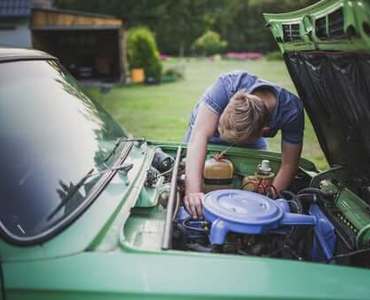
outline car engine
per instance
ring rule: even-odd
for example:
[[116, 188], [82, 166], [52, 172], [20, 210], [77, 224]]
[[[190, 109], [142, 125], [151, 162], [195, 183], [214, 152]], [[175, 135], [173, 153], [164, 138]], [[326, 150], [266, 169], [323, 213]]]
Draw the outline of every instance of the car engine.
[[179, 212], [176, 221], [176, 243], [179, 248], [209, 252], [231, 253], [236, 254], [288, 258], [303, 260], [328, 261], [333, 257], [336, 238], [334, 227], [321, 211], [317, 204], [312, 204], [305, 209], [297, 196], [289, 200], [281, 198], [274, 200], [266, 196], [253, 192], [228, 189], [223, 189], [207, 193], [203, 202], [204, 207], [203, 214], [205, 219], [197, 220], [192, 220], [183, 208]]
[[169, 231], [168, 243], [163, 245], [163, 249], [173, 249], [200, 252], [255, 256], [349, 265], [364, 267], [370, 267], [369, 232], [370, 216], [369, 209], [362, 210], [362, 229], [357, 229], [354, 223], [345, 218], [339, 206], [343, 192], [327, 188], [329, 184], [325, 178], [319, 181], [327, 187], [312, 187], [312, 178], [300, 169], [293, 183], [286, 191], [278, 193], [272, 183], [275, 176], [271, 162], [267, 159], [257, 160], [253, 170], [241, 170], [240, 163], [231, 155], [226, 158], [225, 153], [209, 155], [206, 161], [203, 175], [205, 196], [203, 200], [203, 217], [194, 220], [182, 205], [185, 186], [185, 170], [186, 162], [183, 155], [177, 155], [175, 159], [160, 150], [155, 157], [153, 167], [167, 176], [163, 185], [167, 187], [159, 196], [159, 202], [167, 209], [168, 217], [165, 232]]

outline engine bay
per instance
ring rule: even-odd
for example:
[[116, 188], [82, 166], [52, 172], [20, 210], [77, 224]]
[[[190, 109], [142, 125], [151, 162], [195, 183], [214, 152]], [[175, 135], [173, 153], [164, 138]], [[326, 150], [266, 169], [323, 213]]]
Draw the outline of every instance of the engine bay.
[[185, 151], [179, 147], [176, 154], [157, 147], [152, 165], [147, 177], [146, 185], [159, 189], [158, 198], [159, 205], [166, 210], [166, 219], [163, 235], [162, 250], [172, 250], [254, 256], [355, 266], [360, 267], [370, 267], [370, 209], [365, 201], [333, 179], [333, 174], [317, 173], [300, 168], [291, 187], [278, 194], [272, 183], [279, 166], [279, 161], [266, 155], [250, 156], [233, 151], [223, 152], [209, 152], [205, 164], [203, 175], [204, 179], [203, 186], [205, 194], [203, 201], [203, 218], [193, 219], [182, 204], [185, 191]]

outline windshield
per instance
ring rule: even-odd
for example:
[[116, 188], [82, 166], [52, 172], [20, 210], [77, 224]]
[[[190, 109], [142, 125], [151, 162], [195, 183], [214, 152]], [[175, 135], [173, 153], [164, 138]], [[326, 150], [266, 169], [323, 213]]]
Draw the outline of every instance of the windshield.
[[100, 170], [105, 167], [103, 162], [112, 150], [118, 137], [126, 136], [122, 130], [103, 109], [84, 95], [71, 77], [61, 69], [56, 61], [23, 61], [0, 63], [0, 136], [1, 140], [0, 153], [0, 220], [3, 227], [13, 235], [20, 237], [31, 237], [42, 233], [62, 220], [77, 208], [85, 198], [100, 176], [90, 177], [51, 219], [50, 215], [87, 172], [93, 168]]

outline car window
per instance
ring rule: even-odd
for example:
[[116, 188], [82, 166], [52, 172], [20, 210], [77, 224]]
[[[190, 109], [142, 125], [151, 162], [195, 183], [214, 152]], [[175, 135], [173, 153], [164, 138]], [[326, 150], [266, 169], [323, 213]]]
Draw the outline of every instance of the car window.
[[11, 234], [19, 238], [36, 236], [47, 230], [62, 220], [79, 206], [99, 178], [92, 176], [52, 218], [47, 216], [59, 205], [78, 181], [92, 168], [101, 168], [107, 167], [102, 163], [112, 149], [118, 137], [126, 136], [124, 132], [99, 105], [85, 96], [71, 76], [64, 72], [56, 61], [38, 60], [40, 61], [23, 61], [0, 63], [0, 137], [1, 141], [0, 152], [0, 220], [3, 228]]

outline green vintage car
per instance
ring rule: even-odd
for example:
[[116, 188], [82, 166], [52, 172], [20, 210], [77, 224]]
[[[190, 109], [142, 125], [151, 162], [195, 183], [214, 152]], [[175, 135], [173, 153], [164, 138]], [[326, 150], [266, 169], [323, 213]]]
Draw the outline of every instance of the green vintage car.
[[[35, 50], [0, 49], [0, 130], [1, 146], [0, 257], [1, 299], [314, 299], [370, 299], [370, 128], [370, 1], [321, 1], [306, 9], [287, 14], [265, 15], [266, 21], [282, 51], [290, 73], [314, 126], [331, 169], [320, 173], [311, 162], [302, 159], [295, 181], [278, 199], [271, 199], [263, 190], [245, 191], [245, 180], [269, 177], [280, 165], [280, 154], [235, 148], [227, 149], [223, 159], [216, 162], [233, 170], [230, 177], [205, 180], [204, 219], [192, 220], [181, 204], [184, 178], [186, 145], [148, 141], [131, 137], [96, 103], [83, 94], [74, 80], [63, 68], [55, 57]], [[209, 145], [208, 162], [216, 163], [211, 157], [224, 150], [223, 146]]]

